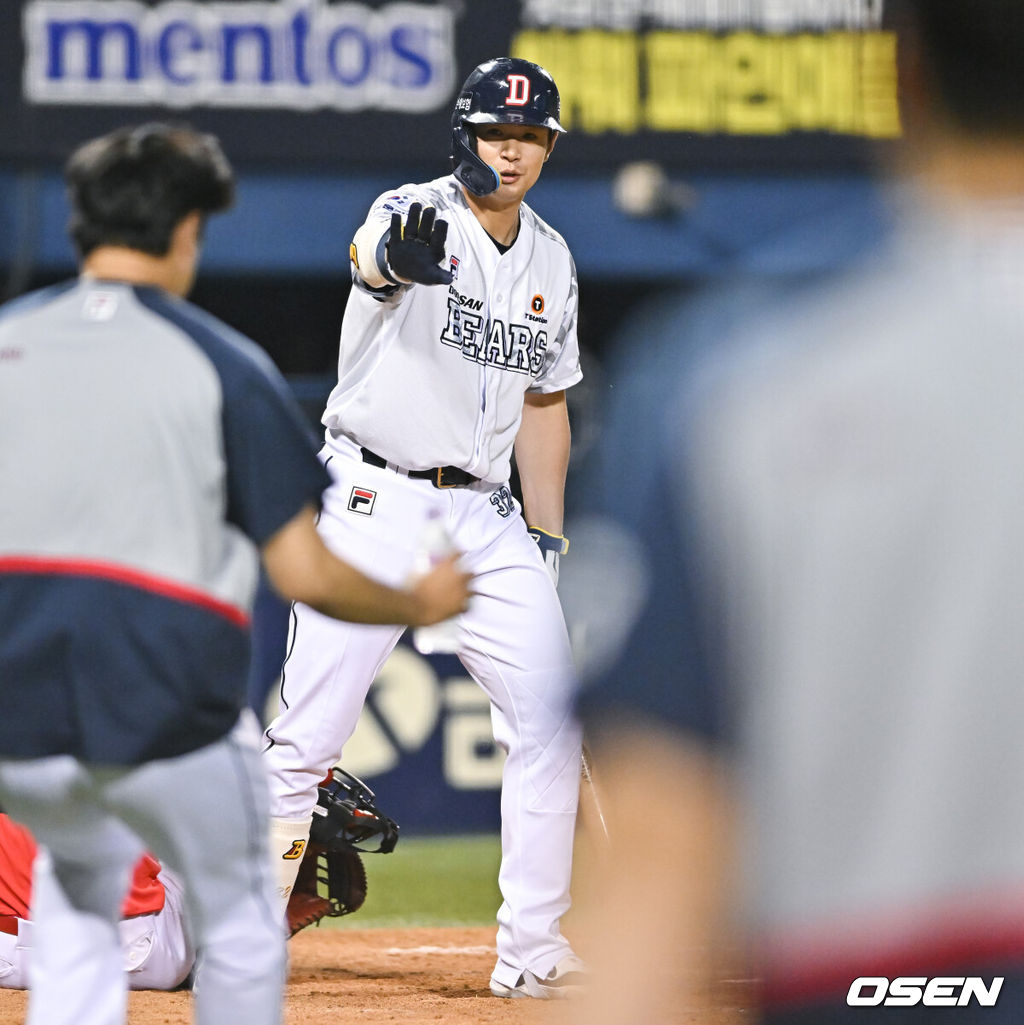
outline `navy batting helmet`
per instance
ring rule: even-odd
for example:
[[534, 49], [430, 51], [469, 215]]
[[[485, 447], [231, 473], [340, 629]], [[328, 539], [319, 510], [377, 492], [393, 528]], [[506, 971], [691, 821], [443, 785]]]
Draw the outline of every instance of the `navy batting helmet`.
[[509, 123], [542, 126], [557, 132], [566, 131], [559, 122], [560, 102], [557, 86], [549, 73], [537, 64], [518, 58], [500, 57], [481, 64], [467, 78], [455, 103], [451, 119], [452, 135], [451, 161], [454, 174], [468, 190], [479, 196], [488, 195], [500, 186], [500, 176], [477, 155], [475, 138], [467, 126], [473, 124]]

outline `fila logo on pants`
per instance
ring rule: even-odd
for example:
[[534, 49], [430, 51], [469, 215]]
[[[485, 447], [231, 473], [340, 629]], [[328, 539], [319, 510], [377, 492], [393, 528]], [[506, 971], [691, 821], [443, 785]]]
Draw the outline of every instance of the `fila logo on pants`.
[[356, 486], [352, 488], [348, 505], [348, 510], [366, 515], [370, 515], [372, 513], [376, 495], [375, 491]]

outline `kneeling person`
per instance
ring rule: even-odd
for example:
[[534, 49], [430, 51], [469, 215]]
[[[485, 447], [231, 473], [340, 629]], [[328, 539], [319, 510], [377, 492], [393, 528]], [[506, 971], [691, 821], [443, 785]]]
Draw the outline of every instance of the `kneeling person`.
[[[122, 904], [119, 931], [128, 985], [132, 989], [170, 990], [178, 987], [187, 979], [194, 965], [196, 953], [185, 924], [183, 892], [178, 878], [147, 853], [136, 863], [130, 889]], [[34, 869], [36, 886], [52, 886], [52, 864], [46, 852], [40, 852], [31, 833], [0, 812], [0, 988], [27, 989], [33, 947], [31, 913]], [[76, 918], [72, 915], [63, 926], [70, 931], [76, 927]], [[76, 945], [68, 943], [68, 952], [74, 951]]]

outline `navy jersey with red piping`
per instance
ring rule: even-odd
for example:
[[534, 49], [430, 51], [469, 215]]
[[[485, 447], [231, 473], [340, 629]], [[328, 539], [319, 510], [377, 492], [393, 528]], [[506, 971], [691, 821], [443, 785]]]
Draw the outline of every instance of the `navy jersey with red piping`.
[[97, 764], [133, 764], [192, 751], [226, 734], [243, 704], [249, 652], [249, 617], [258, 574], [259, 546], [309, 503], [317, 504], [328, 479], [316, 456], [310, 432], [279, 374], [258, 347], [207, 314], [157, 289], [84, 279], [13, 302], [0, 310], [0, 495], [0, 664], [3, 668], [5, 716], [0, 717], [0, 756], [33, 757], [66, 753]]

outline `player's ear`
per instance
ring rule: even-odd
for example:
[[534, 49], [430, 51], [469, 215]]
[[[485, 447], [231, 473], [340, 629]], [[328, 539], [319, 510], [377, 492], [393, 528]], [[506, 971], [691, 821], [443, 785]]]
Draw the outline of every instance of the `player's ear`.
[[545, 158], [545, 162], [549, 158], [559, 137], [559, 133], [550, 128], [548, 129], [549, 137]]
[[191, 291], [200, 257], [203, 216], [197, 209], [185, 215], [172, 231], [169, 248], [162, 259], [166, 270], [162, 283], [165, 288], [172, 293], [184, 297]]
[[198, 251], [201, 245], [204, 225], [204, 219], [202, 213], [198, 210], [187, 213], [178, 223], [173, 230], [171, 242], [172, 246], [183, 246], [191, 250]]

